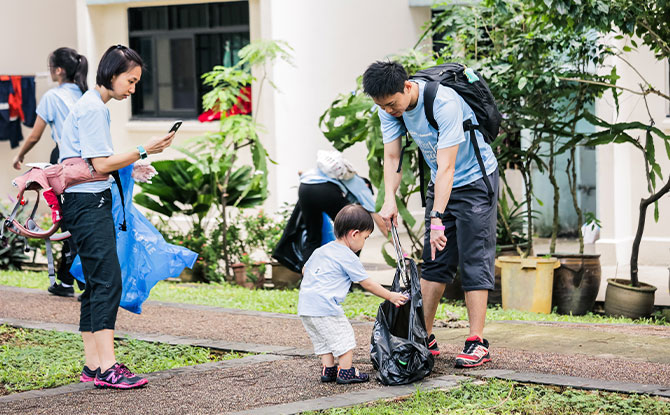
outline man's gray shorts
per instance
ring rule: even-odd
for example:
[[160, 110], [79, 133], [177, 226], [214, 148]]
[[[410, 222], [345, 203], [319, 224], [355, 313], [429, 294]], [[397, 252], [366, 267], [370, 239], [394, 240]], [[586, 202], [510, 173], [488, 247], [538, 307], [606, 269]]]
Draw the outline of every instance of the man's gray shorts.
[[459, 268], [463, 291], [488, 290], [494, 289], [494, 267], [496, 244], [497, 200], [499, 183], [498, 170], [488, 176], [495, 195], [489, 196], [483, 177], [463, 187], [453, 188], [443, 219], [447, 241], [445, 249], [436, 252], [435, 261], [431, 260], [430, 232], [430, 213], [433, 209], [434, 195], [434, 187], [431, 182], [426, 193], [425, 228], [422, 273], [422, 279], [443, 283], [451, 283], [456, 275], [457, 268]]

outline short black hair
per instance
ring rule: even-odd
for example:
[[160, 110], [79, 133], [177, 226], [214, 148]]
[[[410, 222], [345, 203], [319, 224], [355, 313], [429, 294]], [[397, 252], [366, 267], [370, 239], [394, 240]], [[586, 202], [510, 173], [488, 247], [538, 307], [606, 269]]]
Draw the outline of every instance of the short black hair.
[[363, 86], [364, 92], [373, 98], [381, 98], [393, 95], [404, 90], [404, 84], [409, 78], [405, 69], [399, 62], [392, 62], [376, 61], [367, 68], [363, 76]]
[[348, 232], [353, 230], [366, 231], [372, 232], [374, 229], [374, 222], [370, 213], [361, 206], [356, 204], [344, 206], [336, 216], [334, 223], [334, 231], [336, 238], [341, 238], [347, 235]]
[[132, 49], [122, 45], [115, 45], [108, 48], [100, 60], [97, 71], [96, 80], [96, 84], [104, 87], [108, 89], [112, 89], [111, 81], [113, 77], [121, 74], [137, 66], [144, 68], [143, 61], [139, 54]]

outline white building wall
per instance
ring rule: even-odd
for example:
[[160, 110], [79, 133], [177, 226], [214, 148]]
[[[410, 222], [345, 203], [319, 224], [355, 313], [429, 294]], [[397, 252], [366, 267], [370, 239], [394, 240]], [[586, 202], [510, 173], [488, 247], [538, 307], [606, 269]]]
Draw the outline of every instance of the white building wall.
[[[617, 265], [625, 277], [629, 267], [632, 244], [637, 226], [640, 200], [649, 196], [645, 177], [644, 160], [641, 151], [629, 144], [610, 144], [597, 147], [598, 167], [598, 217], [602, 223], [601, 238], [597, 243], [597, 251], [602, 254], [601, 263], [609, 265]], [[652, 204], [647, 210], [646, 223], [640, 250], [639, 264], [668, 266], [670, 262], [670, 196], [666, 195], [659, 202], [660, 221], [654, 222], [654, 208]], [[625, 92], [619, 98], [620, 107], [617, 113], [612, 96], [608, 94], [597, 102], [597, 114], [607, 121], [637, 121], [648, 124], [649, 117], [644, 100], [640, 95]], [[657, 61], [647, 48], [641, 47], [639, 51], [625, 54], [624, 59], [634, 64], [636, 68], [647, 81], [668, 95], [669, 68], [666, 62]], [[668, 116], [668, 102], [660, 97], [650, 94], [647, 99], [650, 111], [658, 127], [663, 129], [666, 134], [670, 133], [670, 120]], [[638, 91], [642, 81], [632, 68], [620, 59], [613, 59], [610, 63], [617, 66], [617, 72], [621, 77], [617, 84]], [[659, 189], [670, 177], [670, 164], [663, 141], [655, 140], [656, 157], [664, 173], [664, 181], [656, 184]], [[645, 131], [635, 131], [631, 136], [638, 137], [644, 145]]]
[[[60, 47], [71, 47], [77, 49], [77, 34], [74, 22], [76, 0], [59, 0], [58, 7], [53, 7], [53, 0], [34, 0], [28, 1], [0, 0], [0, 10], [3, 17], [0, 27], [0, 64], [0, 75], [36, 75], [36, 94], [37, 102], [47, 90], [57, 85], [51, 79], [48, 70], [48, 54]], [[17, 191], [11, 185], [11, 179], [22, 173], [12, 168], [12, 160], [21, 148], [10, 149], [9, 141], [0, 141], [0, 203], [9, 203], [8, 195], [15, 196]], [[25, 158], [25, 162], [48, 161], [51, 152], [55, 145], [51, 137], [51, 129], [47, 126], [40, 141]], [[22, 126], [24, 140], [19, 144], [22, 146], [32, 129]], [[28, 197], [33, 198], [32, 194]]]
[[[317, 149], [333, 149], [318, 128], [318, 119], [338, 95], [355, 89], [357, 79], [370, 63], [411, 48], [420, 36], [422, 24], [430, 18], [429, 7], [411, 8], [406, 1], [370, 0], [261, 0], [262, 8], [270, 7], [271, 38], [287, 41], [294, 50], [295, 67], [281, 63], [274, 68], [273, 80], [282, 91], [274, 91], [274, 127], [269, 134], [269, 141], [276, 144], [270, 153], [278, 165], [272, 169], [272, 196], [269, 204], [275, 208], [283, 202], [293, 202], [297, 200], [298, 171], [314, 168]], [[367, 175], [367, 148], [361, 143], [345, 151], [345, 155], [362, 175]]]

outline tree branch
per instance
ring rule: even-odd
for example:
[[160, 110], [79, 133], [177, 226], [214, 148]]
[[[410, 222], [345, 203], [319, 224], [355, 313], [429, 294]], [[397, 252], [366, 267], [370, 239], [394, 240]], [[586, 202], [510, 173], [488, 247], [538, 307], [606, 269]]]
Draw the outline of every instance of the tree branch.
[[558, 79], [565, 81], [579, 82], [587, 84], [597, 85], [612, 88], [623, 90], [632, 93], [636, 95], [645, 96], [650, 94], [654, 94], [659, 96], [665, 99], [670, 101], [670, 96], [663, 93], [659, 91], [654, 88], [650, 87], [641, 92], [628, 88], [603, 82], [597, 81], [586, 80], [578, 78], [558, 77]]

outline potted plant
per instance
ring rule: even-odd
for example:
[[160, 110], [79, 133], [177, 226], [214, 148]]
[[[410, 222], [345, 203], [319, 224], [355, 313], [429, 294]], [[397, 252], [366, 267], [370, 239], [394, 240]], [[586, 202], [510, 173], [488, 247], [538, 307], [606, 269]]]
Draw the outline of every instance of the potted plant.
[[[237, 110], [251, 99], [248, 94], [242, 92], [257, 79], [251, 73], [252, 68], [259, 70], [263, 77], [258, 81], [259, 91], [267, 80], [266, 65], [278, 59], [290, 62], [289, 47], [284, 42], [256, 41], [242, 48], [239, 53], [240, 60], [231, 67], [217, 66], [203, 76], [203, 84], [210, 91], [203, 96], [203, 106], [205, 110], [220, 111], [229, 115], [221, 118], [218, 131], [204, 136], [192, 138], [179, 150], [187, 156], [186, 160], [170, 161], [165, 175], [159, 173], [151, 184], [142, 187], [146, 195], [138, 195], [135, 199], [137, 203], [169, 217], [183, 209], [188, 217], [198, 223], [198, 230], [204, 233], [211, 246], [217, 246], [216, 260], [206, 265], [210, 275], [217, 280], [232, 280], [231, 263], [228, 239], [227, 208], [245, 208], [255, 206], [267, 199], [267, 165], [269, 157], [259, 138], [260, 125], [256, 123], [256, 113], [252, 116]], [[239, 154], [249, 149], [252, 165], [239, 165]], [[173, 180], [171, 167], [178, 168]], [[259, 92], [253, 105], [258, 104]]]
[[[219, 214], [213, 216], [221, 240], [223, 267], [225, 275], [232, 279], [231, 270], [232, 259], [229, 247], [227, 211], [229, 207], [242, 207], [241, 202], [249, 193], [258, 192], [260, 203], [268, 197], [267, 184], [269, 156], [259, 137], [262, 126], [256, 122], [258, 111], [247, 114], [232, 110], [249, 101], [249, 96], [241, 91], [256, 81], [258, 86], [252, 105], [256, 108], [264, 85], [267, 80], [267, 66], [278, 59], [291, 64], [291, 49], [284, 41], [254, 41], [239, 51], [239, 60], [233, 67], [217, 66], [203, 76], [203, 85], [211, 90], [203, 96], [203, 105], [205, 110], [220, 111], [231, 115], [222, 117], [219, 124], [219, 131], [190, 139], [182, 150], [194, 164], [193, 172], [199, 171], [210, 176], [210, 193], [214, 196], [212, 200]], [[237, 189], [239, 196], [236, 200], [232, 194], [235, 169], [243, 152], [248, 150], [252, 164], [241, 166], [249, 171], [249, 180], [241, 184]], [[251, 68], [262, 75], [258, 80], [252, 73]]]
[[[583, 315], [592, 310], [600, 287], [601, 275], [600, 254], [584, 254], [584, 237], [581, 229], [584, 224], [584, 214], [579, 204], [577, 176], [577, 148], [583, 136], [577, 132], [577, 124], [584, 121], [592, 112], [591, 105], [607, 89], [602, 84], [612, 80], [612, 75], [595, 75], [589, 68], [595, 61], [599, 66], [610, 53], [610, 50], [599, 44], [594, 47], [567, 48], [572, 66], [568, 66], [566, 71], [559, 75], [563, 78], [572, 78], [581, 79], [599, 84], [564, 81], [554, 101], [559, 102], [548, 126], [547, 142], [549, 149], [547, 174], [553, 189], [553, 219], [549, 254], [561, 261], [554, 273], [552, 300], [553, 307], [560, 314]], [[569, 151], [565, 172], [574, 210], [577, 216], [577, 228], [579, 243], [579, 253], [556, 253], [556, 241], [559, 230], [560, 217], [559, 206], [562, 190], [558, 185], [556, 165], [558, 157]], [[588, 218], [587, 225], [595, 226], [597, 220], [593, 214], [587, 213]]]
[[261, 288], [264, 284], [267, 267], [270, 262], [271, 255], [281, 235], [285, 221], [284, 216], [277, 219], [273, 216], [266, 214], [262, 209], [254, 214], [241, 209], [236, 216], [228, 220], [228, 231], [227, 236], [230, 253], [234, 262], [232, 266], [237, 284], [249, 288]]
[[[492, 145], [497, 155], [501, 180], [506, 187], [505, 169], [513, 166], [520, 174], [524, 189], [522, 207], [518, 210], [523, 212], [526, 240], [523, 246], [512, 244], [516, 255], [499, 257], [495, 264], [500, 265], [503, 309], [511, 304], [520, 305], [519, 299], [526, 299], [535, 295], [542, 296], [543, 312], [549, 312], [553, 278], [554, 259], [533, 257], [534, 214], [533, 203], [543, 203], [535, 197], [533, 176], [534, 171], [545, 172], [547, 167], [542, 155], [547, 132], [547, 118], [553, 114], [554, 99], [558, 89], [556, 73], [560, 73], [566, 61], [565, 48], [570, 46], [577, 35], [558, 31], [546, 19], [538, 19], [528, 3], [509, 1], [505, 2], [484, 2], [472, 7], [452, 7], [435, 14], [428, 33], [431, 37], [442, 36], [440, 58], [444, 61], [464, 61], [479, 71], [486, 78], [503, 117], [501, 133]], [[526, 292], [511, 287], [529, 287], [536, 283], [543, 287]], [[503, 212], [498, 218], [505, 218], [507, 212]], [[526, 283], [515, 283], [519, 279], [524, 279]], [[506, 208], [500, 201], [500, 209]]]
[[[211, 210], [217, 208], [216, 198], [211, 191], [212, 175], [199, 170], [195, 164], [186, 159], [156, 161], [152, 164], [159, 174], [154, 177], [151, 183], [138, 183], [142, 191], [134, 197], [135, 203], [157, 213], [159, 218], [156, 226], [168, 243], [184, 246], [200, 255], [192, 270], [184, 270], [181, 280], [209, 282], [220, 282], [225, 280], [225, 275], [221, 262], [222, 257], [221, 230], [214, 221], [205, 220]], [[241, 166], [233, 171], [230, 178], [229, 193], [231, 202], [236, 201], [238, 206], [250, 207], [258, 205], [263, 200], [260, 189], [255, 188], [243, 195], [243, 190], [247, 183], [251, 181], [251, 167]], [[177, 217], [186, 219], [177, 223], [173, 220]], [[220, 168], [230, 168], [223, 161]]]
[[[642, 97], [649, 117], [649, 123], [636, 122], [624, 122], [613, 124], [594, 117], [590, 122], [604, 130], [592, 134], [587, 143], [594, 145], [608, 143], [629, 143], [643, 153], [648, 195], [640, 200], [638, 222], [632, 246], [630, 264], [630, 279], [609, 279], [605, 301], [605, 312], [611, 315], [621, 315], [633, 318], [647, 316], [653, 311], [655, 287], [640, 282], [638, 276], [638, 256], [645, 225], [647, 209], [653, 204], [655, 221], [659, 218], [658, 200], [670, 191], [670, 180], [661, 186], [664, 179], [660, 165], [656, 160], [655, 140], [662, 142], [670, 159], [670, 137], [657, 128], [647, 102], [647, 97], [652, 94], [670, 101], [670, 97], [656, 88], [641, 75], [641, 68], [637, 68], [620, 52], [618, 61], [629, 66], [640, 77], [639, 90], [634, 90], [616, 85], [616, 78], [607, 86], [612, 88], [618, 110], [618, 91], [622, 91]], [[625, 36], [629, 36], [629, 44], [624, 45], [621, 52], [627, 52], [637, 48], [638, 40], [651, 50], [659, 62], [670, 58], [670, 46], [666, 41], [670, 36], [670, 29], [667, 24], [667, 8], [655, 1], [616, 0], [608, 3], [605, 9], [597, 2], [575, 2], [567, 0], [555, 0], [550, 5], [540, 0], [535, 0], [537, 11], [558, 26], [570, 29], [577, 27], [587, 27], [596, 28], [603, 35], [609, 35], [614, 28], [619, 32], [615, 38], [621, 39]], [[635, 131], [642, 135], [634, 137], [630, 134]]]

